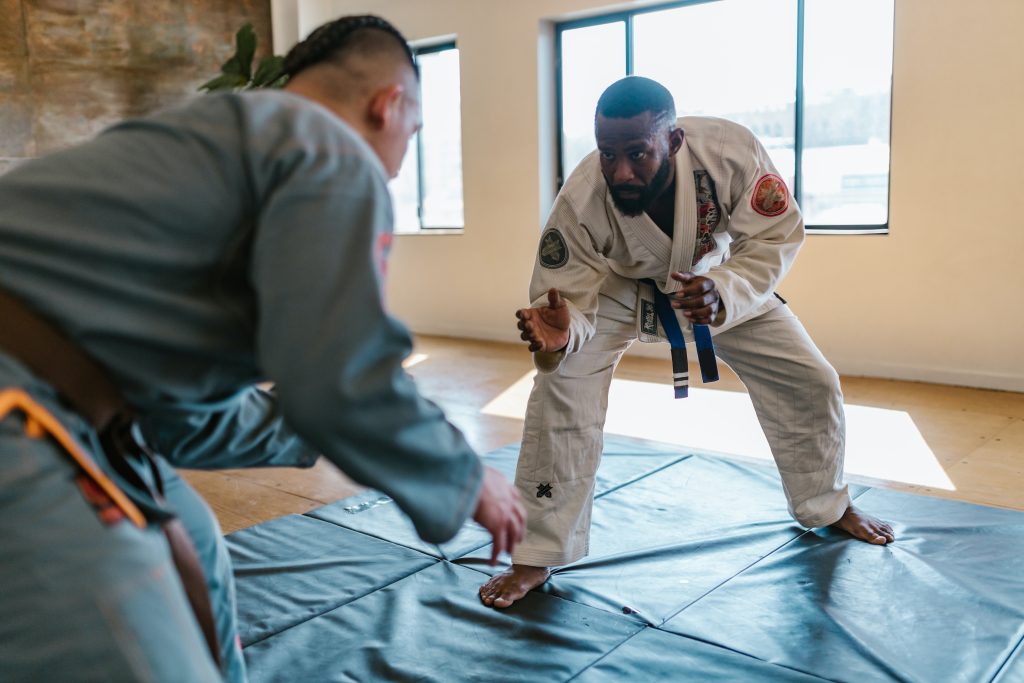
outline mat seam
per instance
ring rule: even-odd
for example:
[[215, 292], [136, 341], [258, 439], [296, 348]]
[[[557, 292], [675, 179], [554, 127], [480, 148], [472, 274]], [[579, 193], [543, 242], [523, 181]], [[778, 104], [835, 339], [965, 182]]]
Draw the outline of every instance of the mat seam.
[[1024, 651], [1021, 646], [1024, 646], [1024, 636], [1022, 636], [1015, 646], [1010, 652], [995, 672], [989, 683], [994, 683], [999, 677], [1018, 651]]
[[773, 549], [769, 552], [720, 582], [664, 619], [661, 623], [662, 626], [681, 613], [723, 586], [727, 583], [786, 547], [812, 531], [806, 530], [786, 542]]
[[[340, 603], [289, 626], [281, 630], [264, 636], [245, 645], [243, 649], [247, 648], [269, 639], [348, 604], [350, 604], [375, 592], [386, 588], [396, 583], [428, 569], [439, 562], [447, 561], [416, 549], [400, 544], [354, 529], [342, 526], [326, 520], [310, 517], [311, 519], [337, 527], [396, 546], [408, 549], [434, 561], [433, 563], [402, 576], [386, 584], [376, 587], [345, 602]], [[305, 512], [300, 516], [307, 516]]]
[[339, 608], [355, 602], [376, 592], [387, 588], [414, 575], [426, 570], [438, 563], [435, 563], [392, 581], [360, 595], [346, 602], [341, 603], [301, 621], [291, 625], [284, 629], [268, 635], [245, 646], [243, 650], [247, 648], [270, 639], [322, 616]]
[[583, 673], [597, 665], [598, 663], [606, 658], [625, 644], [652, 626], [648, 625], [644, 625], [644, 627], [628, 637], [607, 652], [603, 654], [588, 665], [567, 679], [566, 678], [564, 683], [569, 683], [579, 677]]
[[[370, 533], [363, 530], [345, 526], [335, 522], [317, 517], [313, 517], [309, 513], [314, 511], [320, 508], [316, 508], [300, 515], [328, 524], [350, 531], [403, 548], [407, 549], [438, 561], [444, 561], [450, 559], [443, 555], [439, 557], [423, 550]], [[473, 552], [486, 545], [486, 543], [467, 552]]]
[[645, 473], [640, 476], [621, 483], [613, 487], [594, 496], [595, 500], [602, 498], [628, 485], [641, 481], [646, 478], [686, 460], [693, 458], [694, 454], [686, 454], [671, 462]]
[[665, 630], [655, 626], [648, 625], [620, 643], [586, 667], [564, 681], [567, 683], [579, 677], [583, 673], [596, 665], [628, 642], [648, 629], [657, 630], [667, 635], [697, 642], [760, 662], [766, 665], [798, 673], [816, 679], [833, 683], [835, 679], [830, 679], [787, 666], [766, 661], [750, 654], [736, 650], [692, 636], [688, 636]]

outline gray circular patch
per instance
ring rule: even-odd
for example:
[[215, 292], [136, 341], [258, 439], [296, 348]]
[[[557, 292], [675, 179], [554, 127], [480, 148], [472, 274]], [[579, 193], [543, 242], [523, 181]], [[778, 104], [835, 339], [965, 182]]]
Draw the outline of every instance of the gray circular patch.
[[563, 237], [557, 229], [553, 228], [543, 234], [540, 245], [539, 254], [540, 263], [544, 268], [554, 269], [562, 267], [567, 263], [569, 255], [569, 251], [566, 243]]

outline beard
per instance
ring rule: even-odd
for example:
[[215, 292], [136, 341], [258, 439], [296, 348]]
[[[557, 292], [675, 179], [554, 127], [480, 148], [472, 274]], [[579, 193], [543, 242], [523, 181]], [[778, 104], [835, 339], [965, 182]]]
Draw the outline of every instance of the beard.
[[[668, 187], [671, 159], [667, 155], [663, 160], [652, 180], [647, 185], [623, 185], [613, 186], [609, 184], [609, 190], [616, 208], [626, 216], [634, 217], [639, 215], [648, 209], [662, 192]], [[622, 197], [621, 192], [639, 192], [635, 197]]]

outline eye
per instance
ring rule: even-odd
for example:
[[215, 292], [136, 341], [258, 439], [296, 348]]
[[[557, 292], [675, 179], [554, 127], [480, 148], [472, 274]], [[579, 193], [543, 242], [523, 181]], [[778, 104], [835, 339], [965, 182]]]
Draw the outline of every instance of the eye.
[[641, 161], [645, 159], [648, 153], [641, 151], [636, 151], [638, 152], [633, 152], [629, 155], [631, 160], [636, 161]]
[[602, 160], [608, 161], [612, 161], [614, 158], [614, 154], [610, 152], [601, 152], [600, 155]]

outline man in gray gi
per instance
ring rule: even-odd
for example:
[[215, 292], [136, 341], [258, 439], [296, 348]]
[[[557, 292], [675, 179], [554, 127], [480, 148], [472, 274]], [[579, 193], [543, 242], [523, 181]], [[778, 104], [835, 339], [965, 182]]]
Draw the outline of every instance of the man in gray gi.
[[[452, 537], [470, 515], [492, 533], [495, 557], [521, 540], [524, 515], [514, 488], [480, 459], [436, 406], [421, 397], [400, 364], [412, 349], [409, 332], [386, 313], [381, 294], [393, 213], [386, 183], [398, 170], [409, 139], [421, 123], [417, 71], [404, 39], [392, 26], [375, 17], [347, 17], [321, 27], [286, 57], [287, 90], [204, 96], [180, 108], [116, 126], [78, 147], [21, 165], [0, 179], [0, 614], [0, 675], [4, 680], [203, 681], [246, 679], [237, 641], [230, 562], [211, 511], [171, 467], [311, 466], [322, 453], [358, 482], [386, 491], [409, 516], [423, 539], [438, 543]], [[175, 574], [171, 555], [201, 564], [199, 595]], [[176, 515], [195, 547], [180, 551], [160, 530]], [[123, 398], [118, 420], [103, 411]], [[275, 383], [273, 393], [254, 388], [265, 379]]]
[[[854, 508], [843, 479], [844, 418], [839, 378], [776, 291], [805, 237], [801, 215], [763, 147], [746, 128], [722, 119], [677, 116], [671, 94], [661, 85], [647, 78], [629, 77], [610, 85], [598, 102], [595, 121], [597, 150], [580, 162], [558, 195], [542, 239], [530, 289], [531, 307], [517, 312], [522, 338], [529, 343], [538, 372], [528, 406], [516, 481], [527, 507], [527, 534], [513, 556], [513, 566], [480, 587], [484, 604], [505, 608], [548, 579], [550, 568], [571, 563], [587, 555], [595, 476], [602, 450], [602, 434], [611, 375], [625, 350], [637, 339], [660, 342], [666, 322], [692, 339], [697, 326], [711, 325], [718, 353], [745, 383], [779, 469], [791, 516], [806, 527], [834, 526], [863, 541], [881, 545], [894, 541], [892, 527]], [[684, 362], [673, 369], [679, 396], [685, 395], [687, 369]]]

